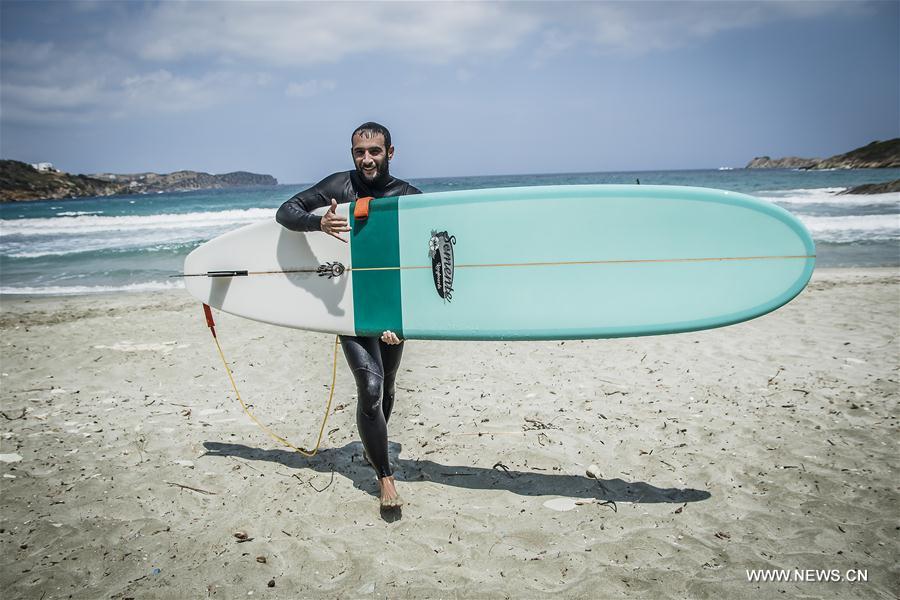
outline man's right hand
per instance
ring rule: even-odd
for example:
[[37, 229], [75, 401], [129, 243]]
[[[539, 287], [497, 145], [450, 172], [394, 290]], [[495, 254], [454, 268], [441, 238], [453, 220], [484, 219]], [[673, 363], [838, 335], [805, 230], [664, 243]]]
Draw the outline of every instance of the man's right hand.
[[323, 215], [320, 228], [324, 232], [346, 243], [348, 241], [338, 234], [351, 231], [346, 218], [336, 215], [337, 202], [333, 197], [331, 201], [331, 206], [327, 212]]

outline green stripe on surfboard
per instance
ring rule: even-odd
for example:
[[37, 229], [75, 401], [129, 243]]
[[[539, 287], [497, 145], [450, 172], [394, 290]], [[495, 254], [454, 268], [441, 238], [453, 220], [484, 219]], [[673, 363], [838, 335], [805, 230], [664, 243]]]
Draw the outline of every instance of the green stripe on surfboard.
[[[351, 255], [353, 274], [354, 323], [356, 334], [360, 336], [379, 336], [386, 330], [392, 331], [402, 338], [403, 332], [401, 302], [401, 277], [399, 269], [398, 197], [377, 198], [369, 203], [369, 219], [357, 221], [353, 216], [356, 203], [352, 203], [350, 208], [351, 244]], [[391, 266], [388, 270], [356, 270], [361, 269], [377, 269]]]

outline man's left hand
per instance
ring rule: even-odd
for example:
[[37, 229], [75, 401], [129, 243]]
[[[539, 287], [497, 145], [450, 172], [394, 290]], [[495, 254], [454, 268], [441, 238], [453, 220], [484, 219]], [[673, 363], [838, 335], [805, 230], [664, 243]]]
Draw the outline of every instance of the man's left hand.
[[403, 340], [398, 337], [394, 332], [387, 330], [389, 331], [384, 331], [380, 339], [383, 342], [390, 345], [396, 345], [400, 344]]

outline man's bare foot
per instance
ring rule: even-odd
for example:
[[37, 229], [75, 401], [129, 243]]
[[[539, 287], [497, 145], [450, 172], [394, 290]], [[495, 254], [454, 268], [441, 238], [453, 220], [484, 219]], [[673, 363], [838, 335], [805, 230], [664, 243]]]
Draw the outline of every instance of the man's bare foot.
[[382, 509], [393, 509], [402, 507], [403, 503], [396, 489], [393, 475], [379, 479], [380, 491], [380, 504]]

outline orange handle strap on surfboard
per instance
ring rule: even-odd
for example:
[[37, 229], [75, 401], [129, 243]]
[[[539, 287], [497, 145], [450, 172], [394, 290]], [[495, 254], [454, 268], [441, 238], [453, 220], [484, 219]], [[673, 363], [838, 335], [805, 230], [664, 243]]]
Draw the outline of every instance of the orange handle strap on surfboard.
[[287, 447], [307, 457], [312, 457], [316, 455], [319, 448], [330, 411], [334, 393], [336, 377], [337, 350], [339, 342], [339, 337], [335, 336], [332, 379], [331, 388], [324, 415], [316, 443], [315, 448], [311, 451], [295, 446], [285, 439], [272, 432], [253, 415], [243, 400], [238, 390], [232, 373], [218, 340], [215, 330], [215, 325], [211, 309], [205, 302], [203, 306], [207, 324], [210, 329], [218, 351], [235, 393], [243, 409], [249, 418], [261, 429], [271, 437]]
[[369, 206], [370, 202], [375, 199], [372, 197], [365, 197], [357, 199], [354, 211], [354, 218], [358, 220], [364, 220], [368, 218], [369, 214]]

